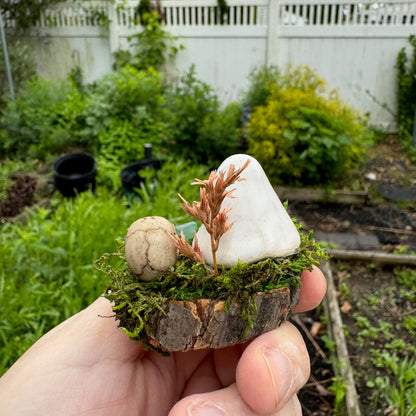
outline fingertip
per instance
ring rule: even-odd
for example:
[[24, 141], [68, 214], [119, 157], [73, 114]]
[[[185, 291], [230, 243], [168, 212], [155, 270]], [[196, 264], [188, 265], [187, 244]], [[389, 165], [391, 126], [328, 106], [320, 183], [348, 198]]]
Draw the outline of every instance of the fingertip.
[[300, 289], [299, 300], [299, 304], [295, 307], [294, 312], [302, 312], [316, 308], [321, 302], [326, 293], [327, 285], [326, 279], [324, 275], [321, 270], [317, 267], [313, 267], [312, 271], [305, 270], [302, 274], [302, 284]]

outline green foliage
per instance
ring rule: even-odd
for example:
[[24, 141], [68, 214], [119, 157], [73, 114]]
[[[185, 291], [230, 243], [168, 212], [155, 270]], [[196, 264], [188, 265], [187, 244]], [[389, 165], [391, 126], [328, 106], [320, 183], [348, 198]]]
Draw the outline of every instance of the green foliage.
[[249, 88], [244, 98], [248, 101], [250, 108], [254, 109], [257, 106], [261, 105], [265, 105], [269, 96], [271, 92], [271, 87], [276, 84], [280, 85], [282, 80], [282, 76], [279, 69], [273, 66], [264, 66], [259, 69], [252, 72], [249, 76]]
[[93, 269], [93, 262], [103, 253], [112, 251], [115, 240], [124, 237], [128, 226], [138, 218], [148, 215], [161, 215], [178, 224], [188, 219], [179, 205], [177, 195], [178, 191], [190, 200], [197, 199], [198, 189], [189, 185], [194, 178], [205, 176], [204, 168], [180, 161], [176, 163], [168, 161], [156, 175], [156, 180], [149, 178], [143, 188], [147, 198], [146, 203], [142, 201], [133, 202], [116, 196], [102, 187], [98, 187], [95, 195], [85, 192], [73, 199], [67, 199], [57, 196], [53, 198], [49, 209], [42, 209], [28, 217], [27, 224], [9, 223], [2, 225], [0, 236], [0, 301], [2, 316], [0, 323], [0, 375], [4, 372], [16, 359], [42, 335], [62, 321], [85, 307], [103, 293], [107, 283], [105, 277]]
[[402, 358], [394, 354], [384, 351], [376, 355], [376, 365], [384, 370], [388, 370], [386, 376], [378, 376], [373, 380], [369, 380], [367, 386], [375, 390], [376, 394], [374, 400], [379, 404], [377, 408], [387, 408], [391, 414], [402, 416], [412, 416], [416, 415], [416, 360], [408, 357]]
[[84, 75], [82, 69], [78, 66], [74, 66], [70, 71], [68, 75], [69, 79], [80, 92], [85, 92]]
[[226, 0], [217, 0], [217, 9], [216, 9], [219, 21], [220, 24], [223, 25], [228, 17], [230, 8], [227, 3]]
[[116, 63], [116, 68], [124, 67], [126, 65], [132, 66], [139, 70], [145, 70], [151, 68], [161, 70], [166, 61], [175, 57], [179, 50], [184, 48], [182, 45], [176, 47], [175, 43], [178, 38], [171, 35], [165, 30], [160, 20], [157, 11], [145, 12], [140, 15], [140, 22], [142, 25], [142, 31], [128, 37], [129, 42], [135, 53], [124, 50], [120, 50], [115, 53]]
[[169, 127], [169, 140], [166, 145], [170, 152], [184, 158], [189, 158], [196, 162], [215, 166], [226, 157], [236, 152], [240, 144], [240, 137], [238, 127], [239, 111], [236, 105], [230, 105], [221, 111], [217, 96], [209, 85], [197, 79], [195, 73], [195, 68], [192, 66], [187, 74], [181, 78], [179, 85], [168, 94], [166, 106], [172, 116]]
[[99, 133], [98, 142], [101, 157], [113, 162], [119, 166], [124, 166], [134, 161], [144, 157], [144, 144], [150, 142], [154, 145], [160, 145], [161, 141], [159, 136], [163, 133], [163, 124], [156, 122], [152, 125], [151, 119], [144, 114], [142, 128], [136, 128], [133, 124], [126, 120], [122, 121], [118, 119], [111, 119], [111, 123], [108, 130]]
[[0, 118], [3, 129], [0, 133], [0, 151], [5, 155], [15, 155], [20, 158], [33, 157], [45, 160], [70, 148], [80, 148], [94, 154], [101, 163], [110, 168], [107, 184], [113, 182], [113, 170], [119, 170], [127, 164], [144, 156], [143, 143], [152, 143], [156, 158], [165, 153], [177, 157], [191, 159], [198, 163], [209, 163], [216, 167], [225, 157], [236, 152], [240, 144], [240, 132], [238, 127], [240, 111], [236, 103], [221, 109], [217, 97], [209, 86], [196, 78], [193, 67], [182, 79], [178, 86], [169, 86], [161, 74], [153, 69], [142, 71], [128, 65], [103, 77], [91, 85], [83, 86], [80, 71], [72, 71], [69, 80], [58, 83], [40, 78], [32, 78], [14, 101], [9, 101]]
[[48, 0], [36, 1], [22, 2], [11, 0], [2, 0], [1, 5], [1, 13], [9, 19], [14, 21], [16, 25], [12, 26], [14, 32], [24, 31], [35, 25], [41, 15], [42, 10], [46, 9], [49, 5], [61, 2], [61, 0]]
[[170, 138], [174, 146], [186, 153], [193, 151], [192, 146], [195, 146], [198, 137], [198, 133], [207, 115], [217, 110], [218, 106], [217, 98], [209, 85], [197, 79], [195, 73], [195, 68], [191, 67], [190, 71], [182, 77], [178, 86], [168, 95], [167, 106], [173, 115], [173, 119], [170, 125], [171, 133]]
[[[169, 159], [164, 162], [161, 170], [156, 173], [148, 176], [144, 186], [137, 190], [138, 195], [143, 204], [143, 216], [150, 215], [159, 215], [164, 216], [176, 224], [184, 223], [189, 221], [189, 217], [183, 210], [179, 208], [178, 199], [178, 192], [187, 200], [196, 200], [199, 196], [199, 192], [198, 188], [189, 186], [193, 179], [204, 177], [208, 174], [206, 168], [200, 165], [193, 165], [181, 159]], [[164, 215], [154, 213], [164, 213], [170, 212]]]
[[115, 161], [120, 165], [142, 156], [142, 147], [144, 142], [152, 142], [156, 147], [161, 144], [166, 126], [165, 115], [160, 108], [164, 101], [163, 95], [165, 84], [160, 74], [154, 71], [138, 71], [131, 67], [125, 67], [120, 70], [107, 75], [89, 87], [80, 89], [82, 84], [69, 81], [55, 82], [41, 78], [34, 78], [29, 81], [25, 90], [21, 92], [15, 101], [9, 101], [1, 117], [1, 122], [4, 130], [0, 134], [0, 150], [5, 154], [16, 154], [20, 157], [29, 156], [46, 159], [49, 154], [57, 154], [69, 147], [80, 147], [92, 152], [100, 152], [104, 158]]
[[416, 270], [409, 268], [403, 268], [395, 270], [395, 275], [398, 282], [399, 283], [409, 289], [416, 291]]
[[240, 145], [240, 132], [237, 127], [240, 116], [240, 106], [236, 103], [232, 103], [221, 110], [219, 109], [207, 115], [200, 128], [197, 143], [198, 148], [195, 152], [197, 161], [208, 164], [211, 166], [217, 166], [223, 159], [232, 154], [237, 152]]
[[3, 225], [0, 237], [0, 299], [2, 307], [2, 319], [0, 325], [0, 373], [4, 372], [29, 346], [48, 330], [89, 304], [103, 292], [106, 283], [92, 268], [93, 258], [109, 248], [108, 244], [111, 239], [123, 235], [128, 223], [135, 218], [134, 211], [126, 212], [126, 207], [100, 188], [101, 198], [97, 198], [86, 192], [75, 199], [55, 200], [54, 204], [59, 204], [55, 212], [43, 209], [29, 218], [26, 226], [17, 223]]
[[398, 107], [397, 120], [401, 135], [405, 138], [412, 136], [416, 104], [416, 36], [411, 34], [408, 40], [412, 51], [410, 61], [405, 48], [401, 49], [397, 57], [396, 67], [397, 69], [397, 81], [398, 85], [397, 92], [397, 105]]
[[329, 390], [333, 392], [335, 396], [334, 399], [334, 415], [340, 415], [343, 413], [341, 412], [345, 405], [344, 400], [347, 389], [347, 385], [346, 381], [341, 378], [343, 377], [337, 376], [332, 378], [332, 383], [328, 388]]
[[393, 326], [389, 322], [379, 321], [378, 326], [370, 321], [367, 317], [359, 315], [358, 313], [354, 313], [352, 317], [356, 320], [356, 324], [360, 330], [358, 333], [357, 342], [358, 346], [364, 346], [370, 341], [382, 339], [386, 341], [391, 341], [395, 337], [392, 331]]
[[80, 133], [84, 141], [94, 145], [99, 167], [103, 172], [103, 183], [109, 185], [119, 181], [118, 176], [120, 170], [128, 164], [144, 157], [143, 144], [152, 143], [155, 153], [160, 153], [164, 144], [169, 116], [163, 109], [165, 85], [162, 76], [154, 70], [139, 71], [129, 65], [101, 78], [85, 97], [85, 110], [84, 114], [85, 126]]
[[79, 93], [72, 83], [65, 81], [58, 83], [40, 78], [32, 78], [14, 101], [9, 101], [1, 117], [1, 122], [3, 129], [0, 133], [0, 151], [5, 154], [14, 154], [39, 157], [43, 157], [46, 152], [56, 151], [68, 141], [71, 140], [71, 133], [77, 120], [77, 115], [82, 111], [80, 107]]
[[[160, 74], [153, 70], [147, 71], [139, 71], [132, 67], [127, 66], [105, 76], [96, 83], [85, 97], [85, 127], [81, 134], [94, 143], [98, 143], [100, 135], [113, 134], [111, 130], [116, 124], [118, 129], [124, 123], [129, 123], [128, 128], [143, 131], [146, 137], [152, 136], [151, 131], [154, 122], [153, 118], [159, 115], [159, 107], [163, 102], [164, 82]], [[161, 127], [157, 126], [154, 130], [158, 131]]]
[[[29, 47], [16, 38], [8, 41], [7, 45], [11, 71], [15, 93], [25, 86], [26, 81], [35, 75], [36, 71], [35, 70], [36, 66]], [[6, 99], [10, 92], [10, 88], [6, 74], [6, 70], [3, 52], [3, 48], [0, 48], [0, 106], [4, 106]]]
[[412, 335], [416, 335], [416, 317], [414, 316], [409, 315], [404, 318], [404, 320], [403, 324], [407, 331]]
[[290, 185], [326, 185], [332, 183], [345, 172], [354, 167], [363, 155], [371, 137], [371, 133], [365, 127], [364, 118], [343, 103], [334, 92], [324, 96], [325, 84], [316, 74], [307, 68], [298, 68], [281, 78], [281, 82], [270, 86], [270, 93], [266, 105], [257, 106], [248, 125], [248, 152], [260, 162], [274, 183]]
[[109, 116], [123, 120], [134, 120], [139, 107], [146, 107], [151, 114], [154, 114], [163, 102], [162, 94], [165, 88], [164, 81], [161, 75], [154, 70], [144, 71], [140, 71], [130, 66], [127, 66], [106, 75], [95, 83], [86, 99], [87, 113], [87, 117], [91, 117], [90, 124], [98, 123], [101, 126], [108, 126], [105, 124]]

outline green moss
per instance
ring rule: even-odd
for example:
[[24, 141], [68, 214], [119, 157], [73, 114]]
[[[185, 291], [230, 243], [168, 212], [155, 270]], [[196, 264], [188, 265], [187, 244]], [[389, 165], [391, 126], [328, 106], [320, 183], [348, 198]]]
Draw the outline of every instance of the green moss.
[[243, 317], [247, 322], [247, 328], [251, 327], [253, 321], [256, 315], [256, 309], [254, 299], [257, 292], [266, 292], [286, 286], [299, 287], [301, 283], [300, 277], [303, 270], [311, 270], [313, 265], [319, 265], [319, 261], [328, 259], [326, 252], [315, 242], [312, 232], [308, 234], [303, 233], [298, 225], [301, 237], [301, 244], [296, 254], [280, 259], [266, 259], [253, 264], [239, 264], [231, 268], [221, 267], [217, 276], [208, 273], [204, 265], [200, 263], [194, 263], [184, 256], [180, 256], [176, 264], [159, 277], [149, 282], [139, 280], [128, 268], [124, 255], [124, 243], [120, 241], [117, 253], [105, 254], [96, 262], [96, 267], [108, 276], [109, 282], [105, 297], [114, 303], [113, 311], [127, 335], [151, 348], [148, 342], [148, 335], [151, 329], [152, 317], [162, 310], [162, 306], [168, 302], [180, 300], [210, 299], [223, 300], [228, 305], [234, 302], [241, 303], [243, 311]]

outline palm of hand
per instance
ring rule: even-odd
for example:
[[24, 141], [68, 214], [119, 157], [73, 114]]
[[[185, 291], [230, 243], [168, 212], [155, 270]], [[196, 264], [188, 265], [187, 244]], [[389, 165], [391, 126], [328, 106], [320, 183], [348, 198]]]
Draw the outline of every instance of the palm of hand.
[[[32, 401], [45, 401], [48, 405], [48, 414], [98, 415], [167, 415], [172, 406], [181, 398], [190, 394], [216, 390], [232, 383], [235, 378], [235, 369], [241, 350], [239, 346], [217, 351], [207, 350], [173, 354], [169, 357], [163, 357], [154, 352], [147, 352], [139, 345], [131, 340], [115, 325], [113, 319], [101, 318], [97, 326], [97, 316], [103, 313], [103, 306], [111, 313], [110, 304], [104, 299], [100, 299], [89, 307], [97, 310], [88, 314], [89, 319], [96, 319], [92, 325], [88, 325], [82, 312], [54, 329], [38, 342], [17, 365], [22, 366], [30, 365], [30, 372], [39, 373], [46, 366], [51, 369], [35, 382], [29, 379], [15, 381], [26, 391], [28, 413], [33, 415]], [[37, 359], [39, 349], [44, 350], [40, 357], [47, 357], [47, 362]], [[76, 338], [78, 347], [73, 349], [73, 342]], [[7, 381], [7, 375], [3, 381]]]

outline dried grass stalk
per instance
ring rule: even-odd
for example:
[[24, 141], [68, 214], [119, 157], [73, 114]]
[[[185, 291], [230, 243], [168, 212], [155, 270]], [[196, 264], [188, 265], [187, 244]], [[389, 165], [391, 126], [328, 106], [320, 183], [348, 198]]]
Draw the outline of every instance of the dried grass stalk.
[[[223, 200], [227, 197], [233, 197], [233, 193], [234, 189], [226, 189], [235, 183], [246, 179], [240, 177], [241, 173], [246, 169], [250, 162], [248, 159], [239, 169], [235, 169], [234, 165], [231, 164], [227, 172], [222, 172], [212, 171], [207, 180], [196, 179], [191, 185], [200, 185], [200, 201], [193, 201], [192, 205], [179, 194], [183, 203], [181, 206], [184, 211], [201, 222], [205, 227], [211, 238], [211, 246], [213, 261], [214, 273], [218, 275], [218, 270], [216, 256], [220, 240], [223, 234], [230, 230], [233, 224], [229, 223], [227, 215], [230, 209], [221, 208]], [[198, 261], [205, 264], [202, 253], [195, 235], [193, 246], [186, 242], [182, 232], [181, 237], [176, 236], [175, 241], [176, 246], [181, 252], [192, 260]]]

